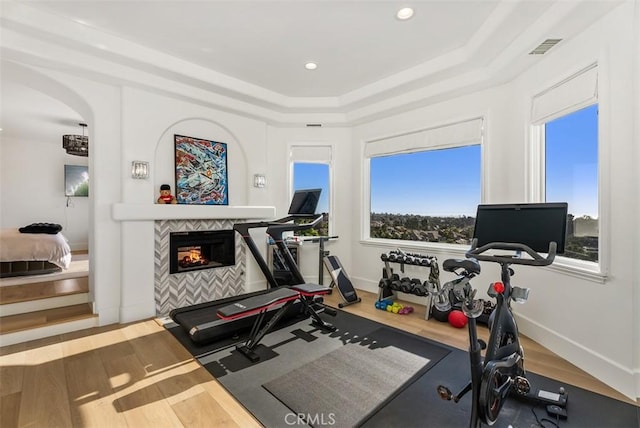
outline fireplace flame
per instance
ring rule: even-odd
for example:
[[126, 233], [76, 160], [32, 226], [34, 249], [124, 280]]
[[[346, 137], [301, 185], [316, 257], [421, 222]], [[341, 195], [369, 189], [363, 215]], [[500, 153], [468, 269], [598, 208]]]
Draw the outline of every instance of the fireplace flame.
[[192, 249], [189, 256], [190, 262], [197, 262], [201, 260], [202, 259], [200, 250], [196, 249]]
[[188, 254], [184, 255], [179, 261], [179, 265], [184, 268], [194, 267], [199, 266], [205, 265], [209, 263], [209, 260], [205, 258], [199, 248], [193, 248], [189, 250]]

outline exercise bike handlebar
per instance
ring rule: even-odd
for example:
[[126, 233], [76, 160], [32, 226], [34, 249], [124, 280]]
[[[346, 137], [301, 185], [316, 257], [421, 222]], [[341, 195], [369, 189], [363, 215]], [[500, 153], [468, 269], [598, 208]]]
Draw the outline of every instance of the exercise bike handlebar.
[[[464, 254], [468, 258], [475, 258], [476, 260], [494, 262], [502, 264], [512, 264], [536, 266], [547, 266], [553, 263], [556, 255], [557, 246], [556, 242], [549, 242], [549, 249], [546, 258], [526, 245], [518, 243], [492, 242], [477, 248], [477, 239], [473, 238], [471, 249]], [[504, 250], [520, 252], [525, 251], [532, 258], [521, 258], [514, 255], [505, 255], [483, 254], [490, 250]]]

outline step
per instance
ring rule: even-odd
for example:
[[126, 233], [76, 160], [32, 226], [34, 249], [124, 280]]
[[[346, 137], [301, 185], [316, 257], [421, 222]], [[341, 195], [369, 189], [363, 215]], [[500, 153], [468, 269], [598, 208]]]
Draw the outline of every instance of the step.
[[76, 294], [86, 294], [89, 290], [89, 282], [87, 276], [26, 284], [4, 286], [0, 287], [0, 305], [5, 305], [23, 302], [32, 301]]
[[[74, 305], [26, 313], [0, 317], [0, 332], [4, 340], [4, 335], [34, 329], [53, 326], [74, 321], [97, 318], [93, 313], [91, 304], [87, 303]], [[5, 344], [3, 339], [3, 345]]]
[[74, 294], [48, 298], [44, 299], [31, 300], [20, 302], [0, 305], [0, 317], [5, 317], [11, 315], [23, 314], [31, 312], [40, 311], [61, 307], [76, 305], [90, 302], [89, 293], [83, 293], [81, 294]]
[[90, 317], [64, 322], [57, 323], [31, 329], [12, 332], [13, 333], [0, 334], [0, 347], [12, 345], [63, 334], [97, 327], [99, 323], [97, 314]]

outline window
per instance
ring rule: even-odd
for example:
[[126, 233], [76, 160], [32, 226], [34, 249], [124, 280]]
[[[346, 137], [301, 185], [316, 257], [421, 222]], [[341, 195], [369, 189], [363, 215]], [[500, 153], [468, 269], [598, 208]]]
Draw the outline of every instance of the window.
[[602, 222], [599, 214], [599, 128], [597, 84], [598, 80], [597, 65], [593, 64], [532, 98], [532, 110], [533, 135], [532, 140], [532, 201], [567, 202], [569, 210], [567, 222], [567, 240], [563, 257], [568, 265], [591, 271], [602, 262]]
[[447, 243], [469, 245], [472, 237], [477, 205], [481, 203], [481, 154], [482, 118], [468, 121], [374, 142], [374, 146], [365, 146], [365, 156], [369, 158], [369, 191], [370, 213], [368, 225], [368, 238]]
[[598, 108], [596, 104], [550, 121], [544, 124], [545, 134], [544, 138], [545, 144], [545, 200], [551, 202], [559, 201], [568, 202], [569, 212], [565, 257], [595, 262], [599, 261], [598, 192]]
[[295, 146], [291, 148], [292, 170], [292, 195], [296, 190], [307, 189], [313, 189], [317, 188], [322, 189], [316, 212], [325, 214], [324, 218], [318, 227], [294, 233], [298, 236], [329, 236], [330, 228], [331, 172], [331, 146]]

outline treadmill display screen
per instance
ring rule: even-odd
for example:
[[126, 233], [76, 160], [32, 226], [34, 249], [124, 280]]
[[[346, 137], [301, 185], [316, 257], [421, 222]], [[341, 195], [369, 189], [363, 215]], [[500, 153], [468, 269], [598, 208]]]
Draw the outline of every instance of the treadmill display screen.
[[494, 242], [513, 243], [518, 243], [526, 245], [537, 252], [544, 253], [548, 252], [550, 242], [556, 242], [558, 255], [564, 253], [567, 224], [568, 203], [532, 203], [526, 204], [479, 205], [477, 211], [474, 232], [478, 247]]
[[321, 189], [306, 189], [304, 190], [299, 190], [295, 191], [288, 213], [290, 215], [314, 215], [320, 198]]

